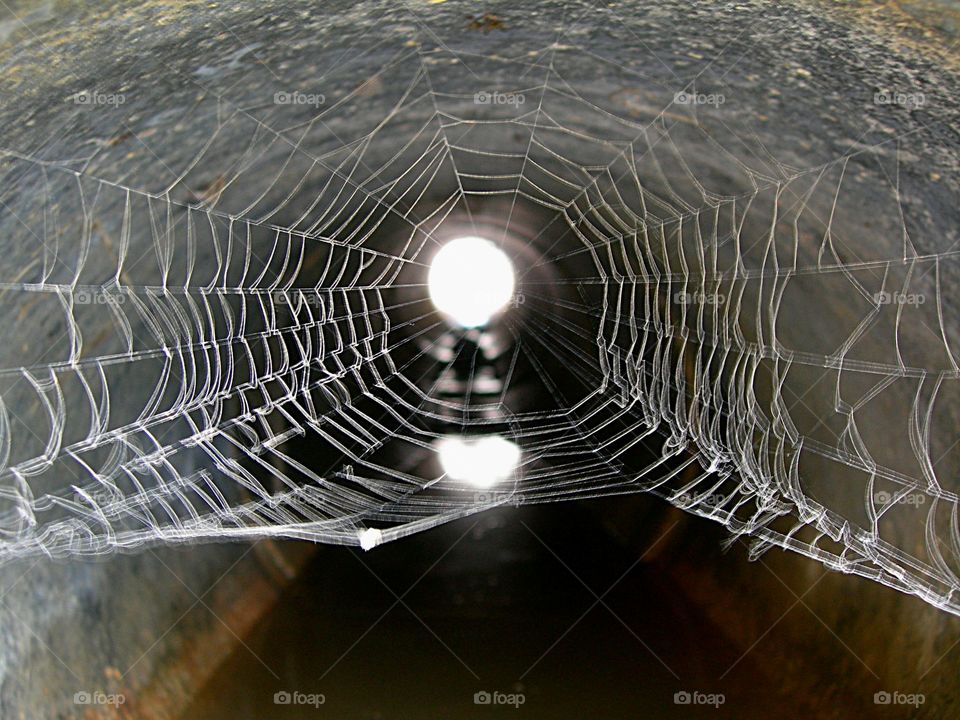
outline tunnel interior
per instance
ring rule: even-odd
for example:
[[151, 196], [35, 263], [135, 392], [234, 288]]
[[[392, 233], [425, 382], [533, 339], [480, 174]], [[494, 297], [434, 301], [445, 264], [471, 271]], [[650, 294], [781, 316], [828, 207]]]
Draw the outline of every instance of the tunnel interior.
[[[958, 407], [956, 4], [943, 2], [489, 3], [439, 2], [116, 3], [18, 2], [0, 12], [3, 140], [0, 153], [0, 557], [0, 610], [6, 617], [0, 663], [2, 717], [402, 717], [564, 716], [745, 717], [950, 716], [959, 703], [954, 674], [960, 556]], [[461, 237], [481, 238], [509, 258], [514, 284], [492, 315], [463, 323], [438, 309], [427, 279], [440, 251]], [[479, 265], [462, 268], [461, 283], [484, 288]]]

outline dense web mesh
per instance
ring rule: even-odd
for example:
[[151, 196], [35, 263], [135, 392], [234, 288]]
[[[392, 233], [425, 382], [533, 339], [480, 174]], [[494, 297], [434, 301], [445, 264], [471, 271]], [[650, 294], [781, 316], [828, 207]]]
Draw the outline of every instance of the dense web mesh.
[[[568, 81], [573, 74], [603, 77], [604, 60], [558, 43], [515, 60], [413, 44], [384, 57], [377, 73], [358, 82], [331, 70], [323, 98], [275, 83], [273, 98], [210, 72], [187, 78], [193, 102], [146, 111], [133, 85], [120, 106], [72, 102], [63, 109], [62, 133], [39, 148], [3, 148], [0, 214], [8, 259], [2, 283], [0, 399], [0, 557], [95, 555], [149, 544], [280, 536], [351, 545], [389, 541], [492, 506], [646, 492], [723, 524], [758, 553], [777, 545], [958, 611], [957, 449], [948, 440], [958, 400], [957, 326], [945, 320], [944, 300], [956, 271], [957, 253], [906, 216], [900, 193], [902, 150], [899, 139], [851, 143], [846, 154], [813, 166], [773, 156], [758, 136], [732, 131], [723, 114], [723, 63], [681, 87], [617, 97], [618, 88]], [[517, 294], [495, 341], [452, 329], [430, 304], [424, 279], [432, 256], [447, 239], [467, 229], [500, 242], [517, 266]], [[521, 446], [521, 462], [512, 478], [489, 493], [454, 481], [431, 460], [438, 440], [449, 434], [500, 434]], [[82, 142], [90, 116], [108, 117], [115, 133], [103, 142]], [[863, 235], [864, 216], [877, 243], [850, 245], [844, 238]], [[241, 53], [230, 61], [254, 74], [268, 72]], [[176, 147], [186, 163], [151, 148]], [[25, 326], [38, 342], [19, 344]]]

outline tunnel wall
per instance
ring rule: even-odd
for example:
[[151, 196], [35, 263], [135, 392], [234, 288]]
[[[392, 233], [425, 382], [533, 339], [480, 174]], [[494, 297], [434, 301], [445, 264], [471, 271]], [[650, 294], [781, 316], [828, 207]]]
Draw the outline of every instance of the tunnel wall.
[[[31, 30], [8, 18], [4, 21], [3, 86], [14, 99], [0, 110], [5, 149], [57, 163], [84, 156], [92, 145], [110, 150], [90, 167], [105, 176], [155, 192], [163, 191], [184, 170], [216, 120], [217, 103], [181, 77], [197, 77], [229, 90], [235, 105], [257, 107], [277, 81], [256, 57], [289, 73], [291, 89], [313, 87], [318, 68], [371, 33], [399, 46], [415, 38], [418, 23], [402, 8], [362, 2], [325, 5], [283, 2], [216, 4], [28, 3], [16, 8]], [[734, 111], [744, 117], [768, 117], [762, 141], [784, 161], [807, 165], [844, 147], [858, 134], [843, 110], [847, 103], [858, 105], [880, 88], [916, 84], [941, 101], [936, 112], [875, 117], [881, 133], [915, 133], [924, 176], [904, 176], [904, 193], [940, 235], [926, 250], [935, 253], [955, 238], [957, 153], [954, 58], [936, 50], [955, 10], [954, 3], [862, 4], [863, 15], [808, 4], [780, 3], [771, 17], [797, 30], [789, 46], [759, 45], [741, 30], [770, 9], [756, 3], [706, 3], [692, 10], [686, 3], [624, 3], [616, 12], [665, 59], [677, 66], [730, 40], [733, 53], [749, 53], [749, 63], [726, 80], [757, 102]], [[206, 614], [166, 631], [196, 600], [197, 595], [229, 570], [217, 593], [243, 595], [256, 577], [261, 611], [268, 604], [276, 577], [257, 568], [243, 546], [213, 545], [85, 562], [20, 561], [3, 567], [4, 607], [16, 621], [5, 623], [1, 662], [3, 715], [31, 717], [28, 706], [70, 715], [69, 692], [112, 686], [147, 695], [194, 637], [217, 631], [218, 621]], [[917, 600], [857, 578], [828, 574], [813, 561], [776, 554], [764, 556], [772, 571], [799, 595], [814, 580], [819, 582], [804, 604], [863, 659], [829, 645], [835, 639], [811, 635], [803, 608], [781, 622], [786, 636], [764, 651], [795, 672], [798, 693], [824, 689], [824, 707], [869, 706], [867, 698], [841, 698], [834, 679], [869, 667], [877, 688], [906, 690], [918, 667], [938, 667], [918, 683], [930, 695], [926, 711], [948, 714], [960, 703], [946, 667], [956, 621]], [[741, 550], [717, 557], [712, 542], [696, 540], [696, 521], [688, 520], [689, 533], [676, 550], [690, 560], [662, 562], [745, 648], [777, 619], [783, 587], [760, 566], [744, 564]], [[417, 6], [444, 37], [456, 38], [478, 52], [510, 52], [518, 46], [544, 46], [564, 28], [562, 2], [495, 7], [512, 31], [465, 32], [463, 15], [476, 9], [452, 2], [433, 8]], [[624, 113], [644, 119], [652, 107], [643, 84], [632, 76], [597, 78], [585, 70], [577, 79], [598, 95], [614, 96]], [[139, 144], [116, 118], [104, 113], [78, 113], [63, 100], [89, 87], [125, 94], [124, 114], [146, 140]], [[57, 329], [32, 327], [29, 335], [6, 338], [25, 357], [42, 357]], [[599, 44], [630, 66], [629, 47], [613, 47], [602, 27], [571, 27], [570, 42]], [[357, 76], [322, 91], [331, 95], [360, 83], [392, 56], [380, 47], [358, 61]], [[42, 261], [39, 247], [32, 256], [7, 255], [5, 275]], [[159, 637], [158, 643], [122, 681], [112, 669], [131, 663]], [[165, 133], [179, 112], [207, 122]], [[215, 186], [217, 172], [198, 169], [194, 186]], [[162, 692], [188, 694], [198, 678], [187, 677]], [[233, 642], [223, 634], [208, 661], [215, 662]], [[626, 510], [618, 529], [629, 536], [638, 530]], [[23, 234], [15, 217], [0, 221], [3, 232]], [[656, 65], [643, 71], [670, 78]], [[957, 321], [955, 306], [947, 308], [953, 326]], [[23, 406], [25, 416], [42, 411]], [[879, 631], [885, 642], [870, 643]], [[6, 170], [19, 172], [13, 159]]]

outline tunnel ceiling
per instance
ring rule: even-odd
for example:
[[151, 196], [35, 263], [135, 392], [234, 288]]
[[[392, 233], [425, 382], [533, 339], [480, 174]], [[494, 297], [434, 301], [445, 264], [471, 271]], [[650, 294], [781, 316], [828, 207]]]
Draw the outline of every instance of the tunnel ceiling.
[[[600, 9], [550, 2], [479, 14], [473, 4], [391, 6], [351, 4], [150, 5], [93, 19], [78, 8], [73, 26], [37, 21], [3, 57], [5, 142], [0, 152], [0, 225], [3, 235], [0, 389], [0, 557], [97, 555], [149, 545], [275, 536], [371, 547], [492, 506], [646, 492], [724, 526], [759, 552], [778, 546], [917, 595], [949, 612], [958, 612], [957, 430], [958, 380], [955, 82], [906, 46], [896, 51], [798, 4], [632, 3]], [[465, 234], [491, 239], [508, 255], [516, 271], [516, 289], [504, 312], [482, 330], [458, 330], [432, 307], [425, 283], [431, 260], [443, 244]], [[450, 476], [437, 461], [438, 441], [448, 438], [508, 438], [521, 452], [517, 467], [495, 487], [479, 488]]]

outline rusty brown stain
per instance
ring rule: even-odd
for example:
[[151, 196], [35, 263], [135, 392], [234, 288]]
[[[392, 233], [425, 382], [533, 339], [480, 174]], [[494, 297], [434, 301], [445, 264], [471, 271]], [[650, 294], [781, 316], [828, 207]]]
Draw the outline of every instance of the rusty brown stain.
[[358, 85], [355, 91], [356, 95], [360, 97], [371, 97], [380, 93], [383, 89], [383, 82], [381, 78], [377, 76], [374, 76]]
[[317, 547], [307, 542], [286, 542], [281, 545], [267, 538], [258, 542], [249, 553], [191, 612], [207, 615], [209, 620], [204, 629], [189, 635], [176, 634], [176, 650], [162, 661], [153, 675], [140, 685], [131, 673], [124, 678], [115, 668], [107, 667], [104, 671], [110, 693], [122, 693], [125, 697], [124, 704], [117, 706], [102, 706], [89, 711], [97, 714], [83, 717], [98, 720], [168, 720], [180, 717], [194, 697], [232, 652], [242, 647], [241, 639], [252, 631], [256, 624], [278, 601], [284, 589], [314, 555]]
[[226, 175], [221, 173], [211, 181], [196, 191], [191, 191], [188, 195], [188, 201], [192, 203], [200, 203], [209, 201], [209, 200], [218, 198], [227, 185], [227, 180]]
[[38, 303], [40, 297], [35, 294], [30, 299], [23, 303], [18, 313], [16, 320], [17, 323], [23, 322], [32, 308]]
[[86, 349], [95, 349], [111, 336], [114, 334], [111, 328], [106, 328], [98, 333], [93, 339], [86, 343], [85, 342]]
[[120, 144], [133, 137], [133, 133], [128, 131], [120, 134], [108, 139], [104, 143], [105, 147], [113, 147]]
[[505, 30], [507, 27], [502, 18], [492, 13], [486, 12], [479, 15], [467, 15], [469, 21], [466, 26], [467, 29], [484, 32], [485, 33], [495, 30]]

